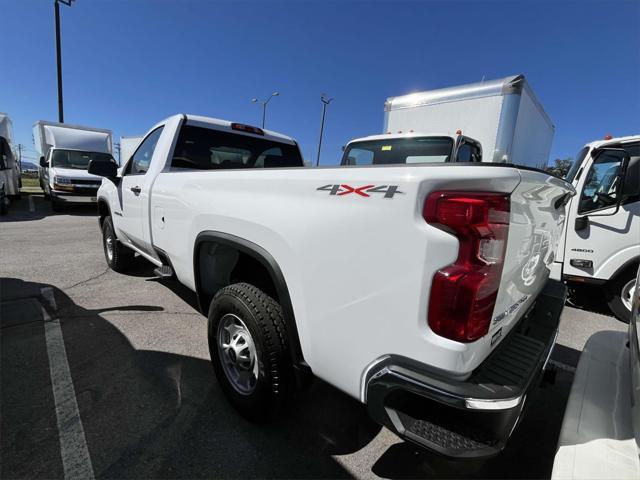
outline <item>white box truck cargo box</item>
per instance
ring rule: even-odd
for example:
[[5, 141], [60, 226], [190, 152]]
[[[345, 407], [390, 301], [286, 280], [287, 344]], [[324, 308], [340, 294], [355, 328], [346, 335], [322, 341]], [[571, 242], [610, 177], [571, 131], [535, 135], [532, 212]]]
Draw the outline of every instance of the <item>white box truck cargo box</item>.
[[544, 169], [547, 164], [555, 128], [551, 120], [536, 97], [522, 74], [499, 79], [388, 98], [385, 104], [384, 133], [396, 134], [402, 132], [430, 133], [438, 131], [454, 137], [459, 129], [466, 135], [481, 142], [484, 162], [510, 163]]
[[124, 136], [120, 138], [120, 166], [124, 165], [130, 158], [141, 141], [145, 137], [141, 136], [132, 136], [124, 137]]
[[[21, 179], [19, 160], [16, 147], [13, 142], [13, 126], [10, 117], [5, 113], [0, 113], [0, 182], [5, 195], [17, 197], [20, 195]], [[0, 199], [0, 202], [4, 202], [4, 199]]]
[[34, 124], [33, 131], [33, 137], [35, 148], [39, 155], [46, 157], [49, 149], [54, 148], [92, 152], [107, 153], [112, 154], [112, 133], [110, 130], [62, 123], [43, 121], [39, 121]]

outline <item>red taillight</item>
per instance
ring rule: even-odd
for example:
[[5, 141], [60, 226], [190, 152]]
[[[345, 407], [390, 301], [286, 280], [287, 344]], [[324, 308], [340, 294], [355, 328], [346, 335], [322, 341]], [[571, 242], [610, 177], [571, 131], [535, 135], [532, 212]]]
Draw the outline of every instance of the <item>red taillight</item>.
[[476, 192], [472, 193], [441, 191], [429, 195], [424, 206], [423, 217], [430, 224], [455, 235], [459, 241], [459, 255], [454, 263], [439, 270], [433, 277], [428, 312], [428, 325], [437, 334], [459, 342], [470, 342], [482, 337], [488, 332], [500, 283], [509, 227], [510, 200], [508, 194]]

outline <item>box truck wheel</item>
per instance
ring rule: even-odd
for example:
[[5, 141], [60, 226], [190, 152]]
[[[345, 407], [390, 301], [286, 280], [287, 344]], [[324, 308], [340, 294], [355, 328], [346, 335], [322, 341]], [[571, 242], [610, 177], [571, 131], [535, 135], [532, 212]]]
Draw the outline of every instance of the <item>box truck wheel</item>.
[[246, 283], [236, 283], [220, 289], [215, 296], [211, 304], [208, 316], [208, 336], [210, 355], [215, 373], [223, 392], [235, 408], [246, 418], [253, 421], [264, 421], [282, 412], [291, 399], [294, 385], [293, 368], [288, 349], [288, 340], [282, 310], [276, 301], [256, 287]]
[[631, 315], [631, 307], [635, 290], [635, 281], [638, 265], [634, 265], [627, 268], [606, 284], [606, 290], [608, 305], [610, 309], [619, 320], [628, 323]]
[[53, 196], [51, 196], [51, 206], [53, 211], [55, 212], [59, 212], [63, 211], [64, 207], [63, 203], [58, 200]]
[[123, 272], [132, 263], [134, 256], [134, 252], [130, 249], [122, 245], [117, 239], [113, 226], [112, 220], [110, 216], [107, 216], [103, 221], [102, 225], [103, 243], [105, 258], [109, 267], [116, 272]]

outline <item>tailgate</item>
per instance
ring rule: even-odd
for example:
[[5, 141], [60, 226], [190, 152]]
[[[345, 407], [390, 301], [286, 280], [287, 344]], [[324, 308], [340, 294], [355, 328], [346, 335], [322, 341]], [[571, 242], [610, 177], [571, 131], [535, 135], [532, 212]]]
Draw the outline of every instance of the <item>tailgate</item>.
[[560, 179], [539, 171], [520, 169], [521, 181], [511, 195], [509, 232], [500, 285], [489, 331], [493, 343], [506, 335], [533, 302], [543, 288], [548, 277], [565, 221], [565, 202], [576, 192], [571, 185]]

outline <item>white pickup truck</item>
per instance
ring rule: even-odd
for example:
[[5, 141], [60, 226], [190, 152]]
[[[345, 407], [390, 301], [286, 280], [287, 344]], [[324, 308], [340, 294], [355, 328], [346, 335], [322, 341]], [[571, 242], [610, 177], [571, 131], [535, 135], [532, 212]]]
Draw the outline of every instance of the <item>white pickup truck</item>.
[[566, 290], [563, 284], [547, 279], [563, 224], [565, 204], [575, 192], [571, 184], [535, 169], [496, 164], [432, 164], [305, 168], [297, 143], [286, 136], [241, 124], [190, 115], [175, 115], [155, 125], [119, 170], [112, 162], [91, 161], [88, 172], [105, 177], [97, 195], [106, 261], [115, 271], [124, 271], [135, 252], [156, 265], [157, 275], [172, 276], [197, 293], [202, 312], [208, 315], [211, 359], [222, 389], [237, 409], [248, 418], [261, 421], [281, 411], [312, 373], [366, 404], [372, 417], [404, 438], [445, 455], [460, 457], [485, 456], [501, 451], [520, 417], [529, 391], [535, 384], [552, 349]]

